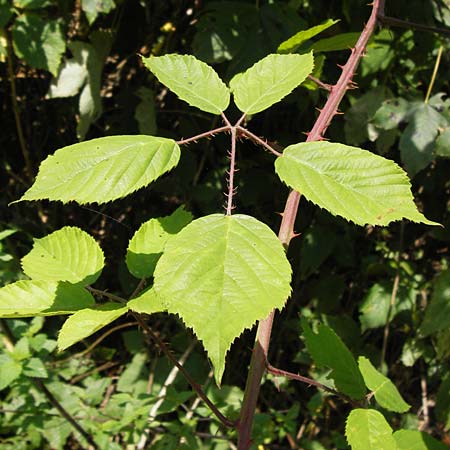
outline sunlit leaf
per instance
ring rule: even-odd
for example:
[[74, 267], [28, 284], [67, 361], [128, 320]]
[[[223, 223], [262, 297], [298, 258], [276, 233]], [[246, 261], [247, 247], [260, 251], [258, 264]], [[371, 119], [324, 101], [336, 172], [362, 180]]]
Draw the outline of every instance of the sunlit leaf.
[[127, 307], [133, 311], [139, 313], [147, 314], [149, 315], [158, 312], [162, 312], [166, 310], [165, 306], [160, 297], [156, 295], [155, 290], [151, 288], [146, 291], [137, 297], [127, 302]]
[[275, 163], [276, 172], [287, 185], [303, 194], [306, 198], [335, 215], [341, 216], [360, 225], [368, 224], [379, 225], [386, 225], [395, 220], [407, 219], [432, 225], [439, 225], [427, 219], [417, 210], [410, 190], [411, 186], [407, 176], [401, 168], [392, 161], [358, 148], [330, 142], [319, 141], [295, 144], [287, 147]]
[[239, 109], [247, 114], [255, 114], [268, 108], [282, 99], [303, 82], [313, 69], [313, 55], [310, 53], [302, 55], [295, 54], [287, 55], [271, 54], [259, 61], [246, 71], [235, 75], [230, 82], [230, 87], [233, 94], [235, 103]]
[[23, 196], [19, 201], [47, 199], [67, 202], [72, 200], [82, 203], [103, 203], [123, 197], [147, 185], [166, 172], [173, 168], [178, 162], [180, 155], [180, 149], [174, 140], [160, 137], [139, 135], [135, 136], [113, 136], [100, 138], [71, 145], [60, 149], [41, 163], [38, 175], [34, 184]]
[[203, 344], [213, 364], [216, 381], [220, 383], [224, 369], [226, 354], [235, 338], [239, 336], [246, 328], [251, 328], [257, 320], [263, 319], [275, 308], [282, 308], [290, 293], [291, 268], [281, 244], [275, 234], [264, 224], [249, 216], [241, 215], [224, 216], [219, 214], [214, 214], [194, 221], [169, 240], [154, 273], [156, 294], [160, 296], [168, 311], [179, 315], [188, 327], [192, 328]]
[[393, 435], [398, 447], [398, 450], [448, 450], [448, 446], [437, 440], [427, 433], [416, 430], [397, 430]]

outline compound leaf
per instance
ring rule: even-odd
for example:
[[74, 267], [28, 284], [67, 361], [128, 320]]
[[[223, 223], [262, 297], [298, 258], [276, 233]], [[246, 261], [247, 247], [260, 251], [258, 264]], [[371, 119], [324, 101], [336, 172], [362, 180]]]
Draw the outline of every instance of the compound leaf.
[[396, 442], [392, 434], [392, 429], [384, 417], [381, 413], [372, 409], [353, 409], [350, 413], [347, 419], [345, 432], [347, 440], [352, 450], [398, 450]]
[[371, 364], [370, 360], [362, 356], [358, 358], [358, 364], [366, 385], [374, 394], [375, 398], [380, 406], [394, 412], [403, 413], [409, 410], [410, 405], [405, 402], [398, 391], [396, 387], [389, 378], [386, 377], [381, 373]]
[[156, 295], [156, 294], [153, 288], [150, 288], [143, 293], [137, 297], [127, 302], [127, 307], [133, 311], [138, 313], [151, 314], [165, 311], [166, 309], [160, 297]]
[[77, 285], [73, 285], [67, 282], [60, 282], [40, 280], [22, 280], [5, 286], [0, 289], [0, 318], [12, 318], [38, 316], [44, 316], [68, 314], [72, 313], [81, 309], [89, 307], [95, 304], [94, 299], [91, 294], [81, 287]]
[[192, 215], [181, 206], [170, 216], [160, 218], [152, 219], [142, 224], [131, 240], [130, 240], [126, 256], [126, 263], [129, 270], [135, 277], [140, 278], [148, 277], [152, 276], [157, 262], [163, 251], [168, 240], [177, 233], [192, 220]]
[[420, 222], [431, 225], [440, 225], [425, 218], [416, 208], [410, 189], [411, 185], [405, 172], [394, 162], [362, 149], [335, 143], [318, 141], [295, 144], [287, 147], [275, 163], [276, 172], [287, 185], [300, 192], [309, 200], [332, 213], [343, 217], [358, 224], [386, 225], [393, 221], [406, 218], [415, 222]]
[[185, 55], [169, 54], [159, 57], [150, 56], [149, 58], [142, 57], [143, 63], [158, 79], [163, 84], [189, 104], [202, 110], [214, 114], [219, 115], [228, 107], [230, 99], [230, 93], [228, 88], [219, 77], [213, 68], [191, 55]]
[[104, 266], [104, 258], [102, 250], [93, 238], [87, 233], [76, 227], [65, 227], [41, 239], [35, 239], [33, 249], [21, 260], [23, 272], [31, 278], [50, 281], [67, 281], [74, 284], [87, 285], [94, 283], [98, 278]]
[[393, 435], [398, 447], [398, 450], [448, 450], [448, 446], [437, 440], [427, 433], [416, 430], [409, 430], [403, 429], [395, 432]]
[[264, 318], [275, 308], [282, 308], [290, 293], [291, 268], [281, 243], [273, 232], [264, 224], [249, 216], [243, 215], [224, 216], [218, 213], [194, 220], [169, 241], [156, 267], [154, 275], [154, 287], [156, 294], [160, 296], [168, 311], [179, 315], [188, 327], [192, 328], [203, 344], [214, 367], [215, 378], [219, 385], [224, 370], [226, 354], [235, 338], [239, 336], [245, 329], [253, 326], [256, 321]]
[[174, 140], [165, 138], [141, 135], [131, 136], [124, 136], [105, 137], [75, 144], [60, 149], [41, 163], [38, 175], [34, 184], [23, 196], [19, 201], [47, 199], [65, 202], [73, 200], [79, 203], [103, 203], [123, 197], [147, 185], [178, 164], [181, 150]]
[[72, 315], [66, 320], [61, 329], [58, 336], [58, 347], [61, 351], [66, 349], [72, 345], [89, 336], [112, 322], [128, 311], [127, 307], [117, 303], [107, 303], [93, 308], [89, 308], [78, 311]]
[[366, 389], [364, 381], [353, 356], [350, 351], [333, 329], [323, 324], [318, 325], [317, 333], [313, 333], [306, 320], [302, 319], [303, 334], [308, 352], [318, 366], [325, 367], [332, 369], [329, 377], [333, 379], [336, 387], [339, 391], [355, 399], [361, 399], [366, 393]]
[[285, 55], [275, 54], [271, 54], [259, 61], [247, 70], [234, 76], [230, 82], [230, 87], [233, 94], [235, 103], [240, 110], [247, 114], [254, 114], [262, 111], [268, 108], [282, 99], [303, 82], [313, 69], [313, 57], [312, 53], [302, 55], [296, 54]]

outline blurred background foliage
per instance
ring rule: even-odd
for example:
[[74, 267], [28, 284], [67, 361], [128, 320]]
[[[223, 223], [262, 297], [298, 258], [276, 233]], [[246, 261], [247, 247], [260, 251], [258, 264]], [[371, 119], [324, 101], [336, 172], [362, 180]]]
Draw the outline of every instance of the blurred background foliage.
[[[315, 77], [325, 83], [334, 84], [371, 9], [359, 0], [268, 0], [242, 1], [172, 0], [0, 0], [1, 154], [0, 278], [3, 285], [20, 278], [20, 258], [31, 249], [32, 241], [66, 225], [78, 226], [93, 235], [106, 251], [107, 267], [95, 287], [128, 296], [138, 284], [123, 264], [128, 241], [143, 221], [169, 214], [183, 204], [197, 217], [222, 210], [228, 143], [226, 135], [185, 147], [179, 167], [147, 189], [105, 206], [39, 202], [12, 204], [31, 184], [41, 160], [59, 148], [84, 139], [117, 134], [151, 134], [181, 139], [220, 125], [219, 120], [182, 103], [143, 68], [139, 54], [191, 53], [212, 65], [225, 81], [247, 68], [297, 32], [332, 19], [340, 21], [295, 51], [315, 50]], [[423, 430], [450, 445], [450, 270], [448, 266], [450, 162], [449, 35], [408, 28], [378, 28], [354, 78], [357, 88], [348, 91], [326, 136], [331, 140], [358, 146], [397, 161], [410, 175], [416, 202], [429, 219], [442, 223], [443, 229], [408, 223], [394, 223], [387, 227], [357, 227], [302, 200], [294, 238], [288, 254], [294, 270], [293, 296], [276, 320], [271, 347], [272, 364], [319, 379], [327, 376], [313, 365], [300, 338], [300, 316], [330, 325], [355, 354], [365, 354], [395, 382], [412, 411], [390, 417], [392, 426]], [[155, 347], [146, 341], [130, 318], [121, 319], [107, 330], [62, 353], [55, 353], [55, 334], [63, 318], [2, 321], [0, 356], [0, 449], [82, 449], [87, 445], [49, 401], [35, 379], [42, 379], [54, 396], [94, 438], [101, 449], [137, 448], [148, 426], [147, 448], [228, 449], [231, 433], [224, 432], [180, 376], [170, 384], [162, 404], [156, 403], [171, 368]], [[345, 449], [344, 421], [350, 405], [299, 383], [266, 376], [255, 424], [254, 448]], [[176, 318], [161, 314], [150, 317], [151, 326], [180, 355], [189, 349], [186, 366], [226, 414], [237, 419], [255, 331], [243, 333], [230, 352], [221, 391], [211, 381], [210, 368], [201, 347]], [[244, 140], [239, 144], [237, 211], [255, 216], [277, 230], [288, 190], [273, 173], [273, 157]], [[249, 120], [248, 129], [281, 147], [303, 141], [328, 93], [309, 80], [282, 102]], [[387, 0], [386, 15], [432, 27], [450, 28], [449, 0]], [[231, 106], [229, 117], [239, 117]]]

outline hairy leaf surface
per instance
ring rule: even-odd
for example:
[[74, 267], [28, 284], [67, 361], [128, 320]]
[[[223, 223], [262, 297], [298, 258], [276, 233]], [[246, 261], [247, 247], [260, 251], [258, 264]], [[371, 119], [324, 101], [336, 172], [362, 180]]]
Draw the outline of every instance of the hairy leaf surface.
[[305, 319], [302, 319], [303, 334], [308, 352], [318, 366], [325, 367], [332, 369], [328, 377], [333, 379], [335, 383], [336, 389], [354, 399], [361, 399], [366, 393], [366, 389], [364, 381], [353, 356], [350, 351], [333, 329], [323, 324], [318, 324], [317, 334], [313, 332]]
[[126, 256], [126, 263], [129, 270], [135, 277], [140, 278], [148, 277], [152, 276], [157, 262], [165, 248], [167, 241], [177, 233], [192, 220], [192, 214], [180, 207], [170, 216], [152, 219], [142, 224], [141, 226], [130, 241]]
[[347, 440], [352, 450], [398, 450], [397, 446], [392, 434], [392, 429], [384, 417], [381, 413], [372, 409], [353, 409], [350, 413], [347, 419], [345, 432]]
[[178, 164], [180, 153], [180, 149], [174, 140], [165, 138], [141, 135], [131, 136], [125, 136], [104, 137], [71, 145], [60, 149], [41, 163], [38, 175], [34, 184], [23, 196], [19, 201], [47, 199], [65, 202], [74, 200], [81, 204], [88, 203], [103, 203], [123, 197], [147, 185]]
[[77, 227], [65, 227], [41, 239], [35, 239], [33, 248], [21, 261], [23, 270], [30, 278], [51, 281], [67, 281], [74, 284], [87, 285], [94, 283], [98, 278], [104, 266], [104, 257], [101, 248], [91, 236]]
[[127, 307], [117, 303], [107, 303], [93, 308], [89, 308], [78, 311], [67, 319], [60, 330], [58, 337], [58, 346], [59, 350], [64, 350], [72, 345], [89, 336], [112, 322], [128, 311]]
[[158, 57], [151, 56], [148, 58], [141, 57], [144, 64], [158, 79], [163, 84], [189, 104], [202, 110], [217, 115], [227, 109], [230, 99], [230, 93], [228, 88], [219, 77], [212, 67], [190, 55], [184, 55], [171, 54]]
[[300, 192], [309, 200], [332, 213], [343, 217], [358, 224], [386, 225], [393, 221], [406, 218], [415, 222], [421, 222], [431, 225], [439, 225], [427, 219], [417, 210], [410, 190], [411, 186], [406, 174], [398, 165], [391, 161], [365, 150], [336, 143], [319, 141], [295, 144], [287, 147], [275, 163], [276, 172], [287, 185]]
[[0, 317], [5, 318], [10, 318], [70, 314], [81, 309], [94, 305], [95, 301], [91, 294], [81, 287], [77, 285], [73, 285], [67, 282], [61, 282], [38, 280], [22, 280], [5, 286], [0, 289]]
[[166, 306], [168, 311], [179, 315], [188, 327], [192, 328], [203, 344], [213, 364], [216, 381], [220, 383], [225, 364], [225, 357], [234, 339], [246, 329], [252, 327], [256, 321], [265, 318], [273, 308], [282, 308], [290, 292], [291, 268], [281, 243], [273, 232], [264, 224], [249, 216], [243, 215], [224, 216], [220, 214], [213, 214], [194, 221], [188, 225], [167, 243], [166, 248], [156, 267], [154, 289]]
[[255, 114], [268, 108], [282, 99], [303, 82], [313, 69], [313, 55], [310, 53], [302, 55], [295, 54], [287, 55], [271, 54], [259, 61], [243, 73], [236, 74], [230, 82], [230, 87], [233, 94], [235, 103], [239, 109], [247, 114]]
[[358, 358], [358, 364], [366, 385], [374, 394], [377, 401], [382, 407], [394, 412], [403, 413], [409, 410], [410, 405], [405, 402], [401, 396], [397, 388], [390, 379], [386, 377], [373, 366], [369, 359], [362, 356]]

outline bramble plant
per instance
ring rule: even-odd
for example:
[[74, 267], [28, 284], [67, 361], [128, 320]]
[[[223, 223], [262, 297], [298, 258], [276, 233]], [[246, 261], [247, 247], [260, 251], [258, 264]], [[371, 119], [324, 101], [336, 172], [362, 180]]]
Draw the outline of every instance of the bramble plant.
[[[130, 273], [142, 281], [129, 300], [94, 288], [105, 264], [103, 252], [93, 237], [76, 227], [65, 227], [35, 241], [32, 249], [21, 261], [23, 272], [30, 279], [17, 281], [0, 289], [0, 318], [10, 318], [59, 315], [69, 315], [59, 332], [57, 345], [60, 351], [67, 349], [128, 313], [134, 316], [142, 329], [162, 348], [225, 427], [237, 429], [239, 450], [251, 448], [251, 428], [263, 371], [312, 384], [340, 396], [353, 406], [346, 423], [346, 439], [353, 450], [410, 449], [412, 444], [422, 439], [431, 443], [429, 448], [438, 448], [438, 442], [420, 432], [407, 429], [393, 430], [383, 414], [370, 403], [371, 397], [386, 411], [405, 413], [410, 408], [393, 383], [361, 355], [357, 360], [332, 328], [324, 324], [313, 325], [304, 317], [301, 322], [306, 348], [316, 365], [330, 370], [327, 385], [274, 367], [266, 359], [274, 310], [282, 310], [291, 294], [291, 266], [285, 252], [294, 234], [293, 227], [300, 194], [319, 207], [358, 225], [384, 226], [403, 219], [427, 225], [440, 225], [424, 217], [415, 205], [408, 176], [395, 162], [360, 148], [326, 140], [323, 136], [348, 86], [375, 24], [380, 4], [375, 0], [371, 17], [352, 54], [306, 142], [293, 143], [281, 151], [247, 128], [246, 119], [267, 109], [284, 98], [311, 76], [314, 68], [313, 52], [293, 53], [301, 44], [333, 23], [293, 37], [280, 46], [279, 53], [266, 56], [244, 72], [234, 76], [227, 86], [211, 66], [190, 55], [169, 54], [162, 56], [141, 57], [143, 64], [162, 84], [191, 106], [222, 118], [222, 125], [194, 136], [178, 140], [150, 135], [125, 135], [97, 138], [61, 148], [42, 162], [35, 182], [18, 201], [50, 200], [83, 204], [101, 204], [122, 198], [148, 185], [175, 167], [183, 156], [182, 148], [191, 143], [223, 133], [230, 134], [229, 160], [225, 212], [195, 218], [182, 206], [169, 216], [153, 218], [142, 224], [129, 242], [125, 262]], [[260, 322], [240, 417], [236, 420], [229, 419], [219, 410], [146, 323], [146, 315], [164, 311], [177, 315], [201, 342], [212, 365], [216, 383], [220, 388], [228, 351], [237, 337]], [[258, 148], [273, 155], [275, 173], [291, 190], [278, 236], [265, 224], [252, 216], [235, 213], [237, 158], [241, 138], [253, 141]], [[241, 115], [234, 125], [226, 113], [232, 98]], [[108, 302], [97, 302], [93, 296], [106, 298]]]

